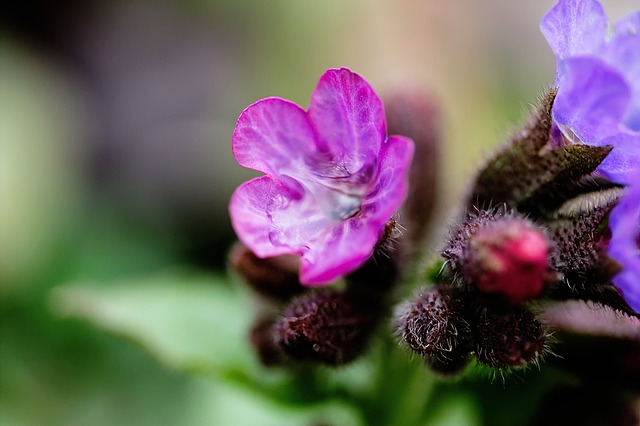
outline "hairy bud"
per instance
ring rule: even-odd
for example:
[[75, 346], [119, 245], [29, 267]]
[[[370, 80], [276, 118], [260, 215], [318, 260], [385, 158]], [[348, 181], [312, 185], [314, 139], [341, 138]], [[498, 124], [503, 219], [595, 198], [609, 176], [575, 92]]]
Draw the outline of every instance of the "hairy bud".
[[511, 301], [520, 302], [536, 298], [542, 293], [549, 281], [550, 272], [549, 259], [551, 252], [551, 245], [543, 233], [528, 222], [522, 219], [514, 217], [509, 217], [492, 222], [481, 228], [470, 238], [467, 254], [467, 260], [463, 265], [464, 272], [481, 292], [501, 294]]
[[452, 375], [458, 373], [466, 366], [471, 346], [469, 339], [469, 326], [460, 312], [462, 301], [458, 290], [451, 287], [439, 286], [428, 292], [421, 294], [417, 299], [400, 305], [395, 322], [395, 329], [403, 344], [422, 357], [433, 370], [444, 375]]
[[607, 217], [622, 193], [621, 188], [611, 188], [606, 190], [584, 194], [564, 203], [548, 221], [548, 226], [551, 236], [557, 247], [554, 263], [563, 274], [570, 287], [580, 289], [589, 289], [607, 283], [621, 268], [606, 255]]
[[478, 362], [496, 368], [503, 368], [524, 366], [528, 362], [535, 361], [544, 353], [546, 346], [547, 334], [543, 325], [538, 321], [533, 313], [522, 305], [518, 305], [506, 311], [496, 311], [484, 309], [479, 312], [473, 322], [473, 332], [475, 343], [475, 354]]
[[280, 256], [263, 259], [259, 258], [249, 249], [241, 243], [236, 243], [232, 248], [229, 255], [229, 263], [235, 270], [239, 272], [247, 284], [255, 291], [259, 294], [275, 300], [285, 301], [294, 295], [301, 293], [307, 289], [300, 284], [298, 275], [299, 261], [296, 256]]
[[249, 332], [249, 341], [260, 361], [263, 365], [268, 367], [278, 365], [282, 363], [284, 359], [284, 355], [281, 350], [276, 341], [276, 337], [274, 329], [274, 318], [263, 318], [256, 321], [251, 328]]
[[276, 340], [284, 352], [291, 358], [296, 360], [316, 362], [329, 365], [338, 365], [347, 363], [355, 359], [363, 352], [381, 317], [378, 307], [356, 298], [347, 293], [343, 293], [333, 290], [310, 291], [293, 299], [275, 326]]
[[541, 230], [525, 219], [517, 216], [481, 211], [476, 215], [471, 216], [459, 228], [450, 240], [443, 254], [454, 274], [466, 288], [476, 288], [484, 293], [500, 295], [508, 301], [517, 303], [539, 297], [548, 285], [557, 279], [549, 260], [552, 253], [552, 244]]
[[348, 284], [348, 291], [354, 294], [353, 296], [376, 299], [383, 303], [388, 299], [389, 292], [392, 290], [401, 277], [404, 254], [401, 242], [402, 237], [399, 228], [400, 226], [393, 217], [386, 225], [382, 236], [369, 260], [362, 266], [350, 274], [345, 277]]
[[527, 162], [537, 157], [549, 140], [552, 123], [551, 111], [557, 91], [552, 89], [543, 99], [530, 124], [503, 146], [497, 152], [478, 173], [476, 180], [468, 199], [469, 211], [475, 206], [484, 207], [504, 203], [511, 209], [522, 199], [527, 187], [533, 186], [534, 182], [528, 182], [529, 174], [523, 179], [524, 172], [532, 166]]

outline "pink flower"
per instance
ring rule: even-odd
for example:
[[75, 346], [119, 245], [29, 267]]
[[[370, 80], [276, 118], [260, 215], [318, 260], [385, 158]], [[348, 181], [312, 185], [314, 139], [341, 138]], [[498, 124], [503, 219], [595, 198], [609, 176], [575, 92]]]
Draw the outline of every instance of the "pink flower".
[[238, 119], [232, 140], [234, 156], [240, 165], [266, 174], [241, 185], [232, 196], [229, 208], [232, 224], [240, 240], [259, 257], [263, 258], [286, 254], [298, 254], [301, 258], [300, 279], [303, 284], [314, 285], [329, 283], [358, 268], [371, 256], [386, 224], [405, 199], [407, 192], [407, 175], [414, 149], [412, 140], [396, 136], [387, 137], [386, 121], [382, 102], [367, 82], [360, 76], [345, 68], [326, 70], [314, 91], [307, 111], [289, 101], [274, 97], [261, 100], [247, 107]]

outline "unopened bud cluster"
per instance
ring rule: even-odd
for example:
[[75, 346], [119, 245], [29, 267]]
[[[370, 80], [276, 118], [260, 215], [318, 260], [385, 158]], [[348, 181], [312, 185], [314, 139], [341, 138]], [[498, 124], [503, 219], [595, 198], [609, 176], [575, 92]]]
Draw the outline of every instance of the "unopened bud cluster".
[[360, 268], [345, 278], [344, 286], [315, 289], [302, 286], [297, 279], [297, 270], [289, 258], [259, 259], [245, 247], [239, 244], [230, 252], [229, 263], [241, 276], [250, 289], [257, 297], [258, 310], [254, 324], [249, 333], [249, 340], [262, 363], [267, 367], [288, 362], [306, 362], [334, 366], [351, 362], [363, 353], [379, 325], [390, 309], [390, 294], [399, 278], [398, 263], [400, 253], [393, 250], [398, 241], [395, 237], [397, 223], [392, 220], [383, 234], [373, 257]]
[[551, 91], [543, 100], [532, 123], [506, 144], [480, 170], [470, 189], [465, 210], [440, 252], [442, 265], [427, 279], [433, 282], [422, 289], [418, 296], [398, 306], [395, 327], [402, 344], [423, 358], [432, 369], [446, 376], [461, 371], [472, 357], [480, 364], [499, 369], [518, 367], [537, 362], [547, 352], [552, 329], [538, 314], [539, 302], [569, 299], [593, 300], [630, 312], [611, 285], [611, 279], [619, 270], [619, 266], [607, 256], [607, 217], [619, 198], [622, 190], [607, 181], [590, 177], [592, 173], [608, 154], [611, 148], [582, 145], [556, 146], [552, 143], [552, 122], [551, 113], [555, 92]]
[[546, 352], [548, 331], [529, 308], [522, 304], [495, 306], [493, 301], [484, 300], [470, 292], [454, 286], [439, 285], [420, 295], [411, 301], [399, 306], [396, 321], [396, 330], [403, 344], [422, 357], [428, 366], [442, 375], [448, 376], [458, 373], [464, 369], [473, 354], [479, 363], [496, 368], [522, 367], [531, 361], [535, 361]]

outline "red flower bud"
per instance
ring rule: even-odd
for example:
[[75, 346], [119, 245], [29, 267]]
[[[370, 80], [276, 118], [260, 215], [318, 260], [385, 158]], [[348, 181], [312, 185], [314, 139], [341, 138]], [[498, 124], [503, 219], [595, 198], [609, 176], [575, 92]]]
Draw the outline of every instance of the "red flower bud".
[[467, 256], [468, 261], [463, 266], [469, 276], [481, 292], [501, 294], [513, 302], [520, 302], [536, 298], [542, 293], [546, 286], [549, 274], [549, 257], [551, 250], [550, 243], [541, 231], [535, 228], [522, 219], [516, 218], [503, 218], [481, 228], [470, 238]]

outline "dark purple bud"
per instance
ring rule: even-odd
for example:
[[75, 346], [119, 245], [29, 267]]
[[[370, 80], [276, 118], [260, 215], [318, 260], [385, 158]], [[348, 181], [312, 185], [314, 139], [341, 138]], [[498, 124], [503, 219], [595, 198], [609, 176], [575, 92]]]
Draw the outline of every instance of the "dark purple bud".
[[316, 362], [329, 365], [340, 365], [350, 362], [362, 354], [382, 316], [377, 304], [370, 304], [367, 299], [361, 300], [348, 294], [332, 290], [315, 290], [294, 298], [276, 324], [275, 328], [277, 341], [283, 351], [291, 358], [296, 360]]
[[261, 363], [265, 366], [269, 367], [281, 364], [284, 361], [285, 357], [276, 341], [276, 336], [274, 328], [274, 318], [263, 318], [256, 321], [250, 329], [249, 338], [250, 343], [258, 357]]
[[229, 263], [242, 277], [249, 286], [256, 292], [261, 295], [275, 300], [286, 301], [294, 295], [304, 292], [307, 288], [300, 284], [298, 275], [299, 263], [299, 259], [295, 256], [280, 256], [263, 259], [257, 257], [254, 253], [241, 243], [236, 243], [232, 248], [229, 255]]
[[607, 256], [608, 236], [607, 217], [622, 193], [621, 188], [612, 188], [607, 190], [584, 194], [563, 204], [546, 222], [550, 235], [556, 246], [553, 262], [556, 268], [563, 273], [569, 288], [579, 291], [600, 291], [600, 286], [609, 283], [612, 277], [620, 270], [620, 266]]
[[399, 306], [395, 322], [395, 329], [403, 344], [422, 357], [433, 370], [441, 374], [449, 376], [458, 373], [466, 366], [471, 348], [469, 326], [461, 314], [463, 299], [456, 288], [440, 286], [422, 294], [414, 300], [403, 303]]
[[478, 362], [496, 368], [520, 367], [528, 363], [537, 361], [546, 350], [547, 334], [544, 326], [536, 318], [532, 312], [522, 305], [518, 305], [503, 311], [495, 311], [487, 309], [483, 309], [478, 312], [472, 323], [472, 330], [475, 342], [475, 354]]
[[490, 210], [478, 210], [476, 214], [469, 214], [462, 223], [452, 230], [450, 237], [441, 253], [449, 268], [453, 270], [455, 274], [459, 275], [462, 271], [462, 267], [468, 248], [470, 238], [482, 227], [487, 225], [498, 218], [505, 217], [506, 213], [501, 210], [496, 211]]
[[348, 291], [354, 293], [354, 296], [376, 299], [383, 303], [392, 289], [401, 277], [401, 266], [403, 263], [403, 255], [402, 236], [399, 229], [400, 225], [392, 218], [385, 227], [384, 232], [371, 257], [364, 265], [352, 273], [346, 276], [348, 287]]

